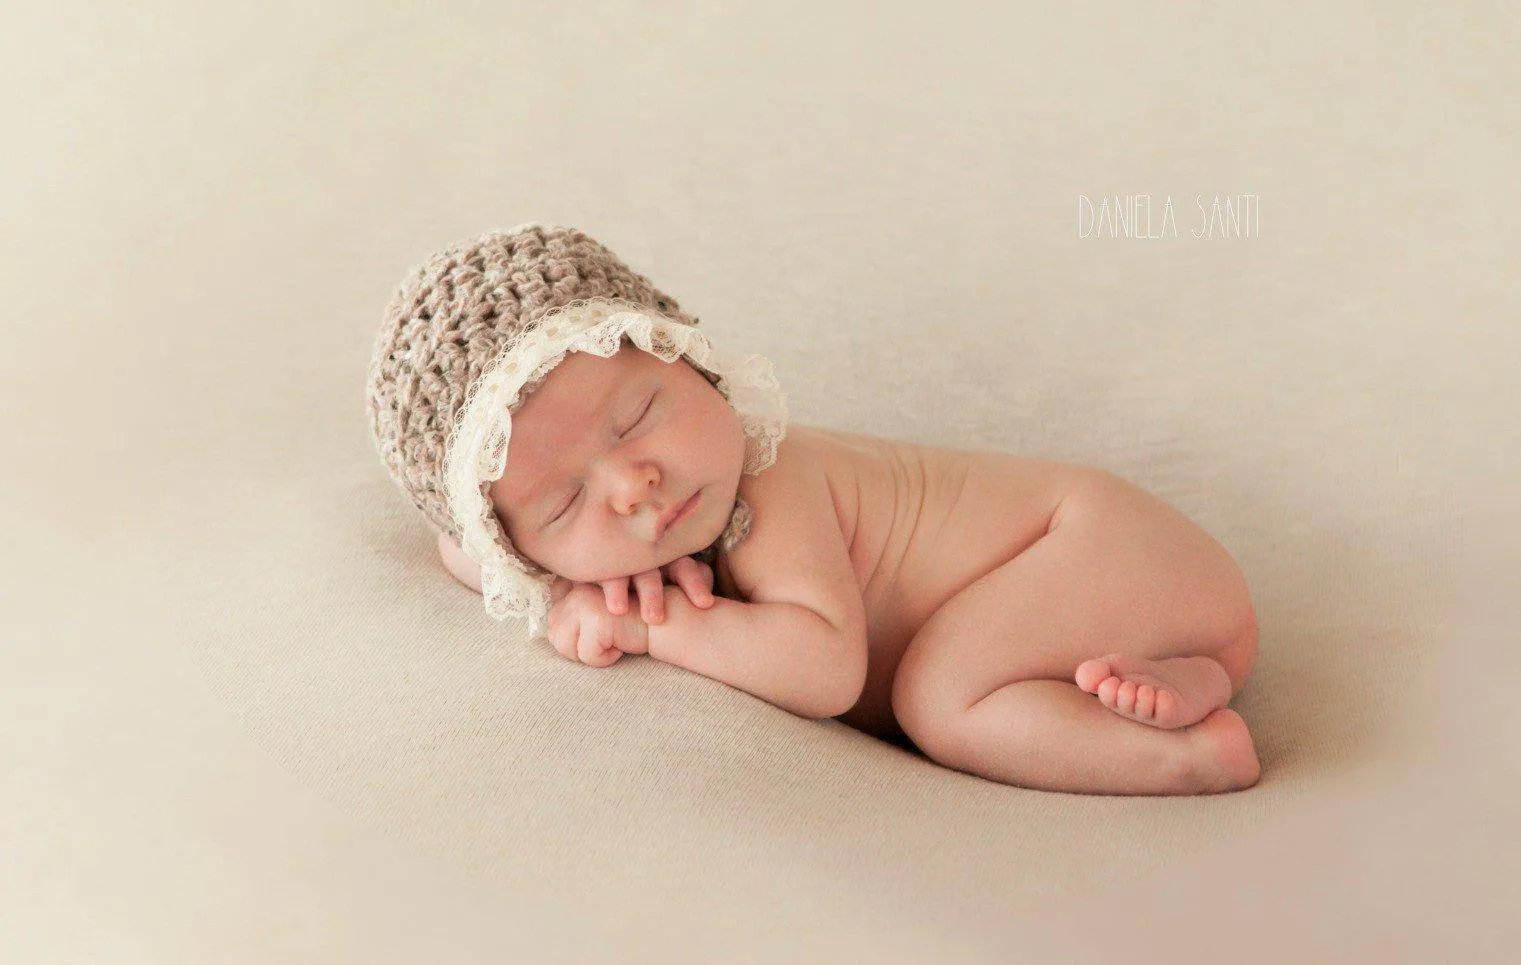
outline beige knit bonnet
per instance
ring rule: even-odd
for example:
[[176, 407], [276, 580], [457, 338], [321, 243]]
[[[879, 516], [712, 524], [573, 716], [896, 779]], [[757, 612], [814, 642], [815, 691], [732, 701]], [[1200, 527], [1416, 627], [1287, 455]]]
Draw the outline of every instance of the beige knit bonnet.
[[[489, 232], [447, 247], [412, 268], [389, 301], [368, 372], [366, 406], [373, 442], [392, 478], [435, 527], [450, 536], [481, 569], [484, 608], [494, 619], [528, 618], [532, 638], [545, 638], [553, 574], [516, 553], [490, 501], [489, 488], [506, 471], [512, 414], [569, 351], [587, 351], [609, 359], [627, 342], [671, 364], [683, 356], [714, 385], [740, 417], [746, 440], [743, 473], [755, 476], [773, 464], [787, 425], [787, 406], [768, 360], [755, 354], [733, 362], [717, 357], [695, 318], [597, 241], [575, 228], [530, 222], [503, 232]], [[733, 548], [748, 532], [753, 513], [738, 499], [725, 532], [697, 557], [714, 566], [717, 552]]]

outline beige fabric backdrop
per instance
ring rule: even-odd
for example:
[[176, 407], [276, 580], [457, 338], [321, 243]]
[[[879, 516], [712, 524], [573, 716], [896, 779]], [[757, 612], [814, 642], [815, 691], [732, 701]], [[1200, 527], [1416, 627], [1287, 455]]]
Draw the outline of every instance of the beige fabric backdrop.
[[[0, 606], [0, 960], [19, 962], [1089, 961], [1497, 958], [1518, 930], [1516, 637], [1518, 360], [1516, 14], [1510, 5], [1373, 3], [988, 5], [952, 4], [58, 3], [8, 11], [1, 37], [0, 274], [8, 312], [0, 370], [5, 485]], [[1256, 732], [1264, 780], [1243, 794], [1180, 800], [1045, 795], [953, 773], [833, 722], [806, 722], [723, 685], [641, 658], [598, 672], [524, 646], [438, 565], [426, 526], [387, 479], [363, 426], [363, 369], [384, 302], [408, 265], [450, 240], [532, 219], [581, 226], [692, 307], [723, 351], [772, 358], [800, 422], [917, 441], [1090, 462], [1167, 498], [1227, 545], [1248, 575], [1264, 633], [1257, 672], [1235, 704]], [[1176, 199], [1179, 238], [1079, 238], [1077, 197], [1144, 193]], [[1195, 194], [1260, 197], [1260, 237], [1196, 239]]]

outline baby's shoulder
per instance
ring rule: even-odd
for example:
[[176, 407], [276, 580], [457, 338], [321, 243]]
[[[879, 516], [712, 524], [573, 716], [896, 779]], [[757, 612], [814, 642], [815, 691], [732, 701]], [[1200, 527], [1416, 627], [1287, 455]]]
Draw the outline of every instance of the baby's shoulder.
[[766, 588], [785, 578], [783, 573], [838, 576], [833, 570], [849, 571], [848, 552], [829, 483], [827, 465], [814, 440], [805, 433], [791, 433], [779, 443], [776, 462], [758, 475], [742, 475], [737, 495], [753, 510], [749, 532], [727, 553], [719, 556], [720, 585], [725, 575], [746, 601], [766, 596]]
[[[763, 513], [768, 517], [786, 514], [789, 509], [796, 509], [798, 503], [816, 501], [820, 490], [828, 490], [828, 465], [820, 437], [803, 426], [793, 426], [778, 444], [776, 458], [772, 465], [756, 475], [745, 474], [741, 476], [737, 495], [751, 507], [754, 515], [750, 535], [754, 535], [755, 523]], [[748, 535], [735, 549], [754, 544]]]

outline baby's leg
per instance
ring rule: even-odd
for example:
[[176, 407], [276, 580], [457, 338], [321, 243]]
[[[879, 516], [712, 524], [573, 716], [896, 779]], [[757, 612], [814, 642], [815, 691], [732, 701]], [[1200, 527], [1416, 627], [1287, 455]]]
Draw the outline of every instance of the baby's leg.
[[[1163, 501], [1112, 474], [1095, 472], [1063, 500], [1045, 537], [957, 594], [925, 623], [905, 653], [893, 682], [893, 708], [901, 727], [927, 755], [943, 764], [1015, 785], [1092, 793], [1198, 793], [1250, 786], [1260, 774], [1250, 736], [1239, 716], [1221, 707], [1248, 675], [1256, 650], [1256, 625], [1244, 579], [1228, 553], [1204, 531]], [[1165, 670], [1173, 685], [1183, 688], [1169, 714], [1184, 706], [1201, 714], [1192, 725], [1164, 729], [1122, 716], [1076, 683], [1079, 667], [1103, 655], [1122, 655]], [[1119, 669], [1121, 657], [1111, 657], [1104, 669]]]

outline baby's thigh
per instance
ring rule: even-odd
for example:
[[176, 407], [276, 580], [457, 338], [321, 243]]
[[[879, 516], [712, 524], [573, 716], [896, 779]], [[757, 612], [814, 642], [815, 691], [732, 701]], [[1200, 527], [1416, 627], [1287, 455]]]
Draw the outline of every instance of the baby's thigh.
[[1005, 684], [1024, 679], [1072, 680], [1079, 662], [1115, 651], [1152, 659], [1212, 652], [1238, 638], [1252, 617], [1245, 582], [1230, 555], [1202, 529], [1163, 501], [1111, 473], [1084, 474], [1063, 497], [1046, 533], [1024, 550], [957, 592], [923, 624], [905, 651], [893, 683], [893, 708], [903, 718], [958, 711]]

